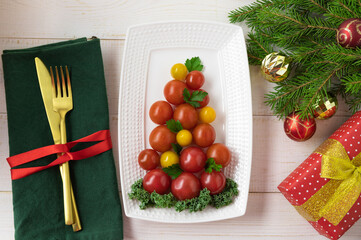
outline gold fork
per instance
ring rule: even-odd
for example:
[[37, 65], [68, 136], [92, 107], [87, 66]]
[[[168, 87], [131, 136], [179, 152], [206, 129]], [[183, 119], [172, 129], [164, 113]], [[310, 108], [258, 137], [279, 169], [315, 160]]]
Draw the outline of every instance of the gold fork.
[[[65, 119], [67, 112], [73, 109], [72, 91], [71, 88], [69, 72], [67, 66], [65, 68], [67, 81], [67, 85], [65, 82], [64, 74], [62, 66], [60, 70], [62, 82], [62, 86], [60, 86], [60, 81], [58, 69], [55, 65], [56, 83], [56, 87], [52, 67], [50, 67], [50, 71], [51, 75], [53, 89], [53, 110], [59, 113], [60, 117], [60, 126], [61, 144], [67, 143], [66, 128]], [[65, 221], [66, 225], [72, 225], [74, 231], [81, 231], [81, 226], [80, 221], [75, 201], [73, 189], [71, 183], [69, 169], [69, 163], [67, 162], [60, 165], [60, 170], [63, 182], [64, 205], [64, 209]]]

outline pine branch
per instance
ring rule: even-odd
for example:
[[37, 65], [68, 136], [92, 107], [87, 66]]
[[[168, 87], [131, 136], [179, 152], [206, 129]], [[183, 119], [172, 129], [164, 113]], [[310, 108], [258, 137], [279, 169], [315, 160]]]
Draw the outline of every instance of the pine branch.
[[250, 4], [231, 11], [228, 16], [231, 23], [242, 22], [251, 19], [255, 16], [256, 16], [258, 11], [264, 8], [266, 8], [272, 6], [279, 6], [277, 7], [282, 8], [284, 7], [292, 1], [290, 0], [258, 0], [255, 2]]
[[327, 12], [327, 10], [325, 6], [323, 6], [323, 4], [319, 2], [317, 2], [314, 0], [310, 0], [308, 1], [314, 5], [312, 6], [316, 6], [318, 10], [319, 9], [322, 10], [323, 14], [325, 12]]
[[326, 46], [300, 46], [294, 53], [293, 59], [298, 62], [301, 63], [306, 64], [310, 61], [313, 61], [325, 47]]
[[300, 110], [302, 118], [306, 118], [310, 115], [311, 117], [313, 113], [313, 107], [319, 97], [326, 95], [331, 83], [333, 77], [345, 67], [336, 63], [337, 68], [335, 70], [335, 63], [312, 62], [314, 66], [302, 74], [283, 82], [278, 83], [273, 92], [265, 95], [267, 99], [266, 104], [271, 107], [276, 116], [283, 118], [293, 111]]
[[301, 110], [301, 117], [307, 117], [313, 114], [313, 107], [320, 98], [326, 96], [329, 91], [340, 93], [346, 100], [353, 112], [361, 106], [361, 68], [361, 48], [347, 49], [340, 46], [336, 41], [337, 28], [342, 22], [350, 18], [361, 18], [361, 0], [258, 0], [258, 1], [230, 12], [229, 16], [230, 22], [244, 22], [251, 28], [252, 32], [248, 34], [247, 47], [250, 64], [261, 64], [264, 57], [268, 54], [277, 51], [281, 54], [291, 57], [293, 61], [292, 66], [293, 70], [291, 75], [284, 81], [276, 84], [273, 91], [266, 95], [266, 104], [270, 106], [275, 115], [281, 118], [287, 116], [291, 111]]
[[252, 55], [252, 53], [248, 52], [248, 57], [254, 60], [255, 61], [252, 61], [251, 65], [260, 65], [260, 61], [261, 63], [263, 59], [256, 56]]
[[327, 20], [333, 23], [335, 22], [339, 24], [333, 24], [337, 26], [341, 23], [339, 22], [347, 19], [346, 17], [340, 16], [333, 13], [329, 11], [327, 1], [321, 0], [294, 0], [296, 8], [300, 9], [305, 10], [310, 13], [318, 15], [322, 17], [326, 17]]
[[282, 82], [277, 84], [279, 85], [274, 88], [275, 91], [265, 95], [267, 100], [266, 104], [271, 107], [276, 116], [280, 118], [284, 118], [296, 109], [300, 108], [299, 107], [300, 100], [304, 94], [305, 89], [307, 89], [309, 85], [313, 84], [319, 79], [313, 79], [309, 81], [304, 81], [306, 80], [304, 76], [300, 76], [297, 78], [293, 79], [287, 84]]
[[357, 17], [357, 14], [354, 12], [341, 1], [336, 1], [337, 5], [338, 4], [343, 8], [353, 15], [355, 17]]
[[[309, 28], [317, 29], [321, 29], [328, 30], [337, 31], [337, 28], [327, 26], [327, 22], [324, 21], [320, 18], [316, 18], [310, 19], [306, 17], [304, 17], [304, 22], [300, 21], [302, 20], [297, 20], [302, 18], [298, 13], [294, 12], [293, 13], [294, 16], [297, 16], [294, 18], [282, 13], [273, 12], [268, 10], [264, 10], [264, 13], [286, 19], [293, 22], [297, 24], [300, 28], [305, 30]], [[318, 24], [320, 25], [317, 25], [317, 23], [312, 24], [312, 20], [314, 21], [318, 20], [319, 21]]]
[[361, 90], [361, 73], [354, 73], [354, 74], [346, 76], [345, 77], [341, 79], [341, 81], [345, 86], [346, 91], [344, 92], [349, 93], [355, 95], [359, 93]]
[[342, 66], [332, 71], [328, 76], [319, 86], [316, 91], [312, 92], [311, 96], [313, 96], [308, 100], [304, 101], [304, 103], [305, 104], [301, 105], [301, 116], [302, 118], [306, 118], [311, 115], [312, 117], [313, 115], [313, 108], [312, 106], [316, 103], [317, 97], [318, 96], [323, 95], [320, 93], [323, 89], [324, 93], [328, 94], [327, 93], [327, 89], [326, 85], [330, 85], [330, 81], [333, 76], [339, 71], [346, 66]]
[[[325, 5], [315, 1], [316, 0], [309, 0], [309, 2], [311, 2], [314, 6], [318, 6], [316, 7], [322, 11], [318, 11], [318, 12], [323, 14], [328, 13], [327, 7], [326, 5], [325, 7]], [[336, 15], [332, 13], [329, 13], [330, 15], [331, 16], [335, 18], [346, 20], [348, 18], [345, 18], [341, 16]], [[312, 8], [313, 9], [316, 11], [317, 11], [316, 9]], [[300, 0], [302, 1], [304, 0]]]
[[353, 113], [354, 113], [360, 109], [361, 107], [361, 98], [358, 93], [357, 95], [351, 95], [346, 98], [346, 104], [350, 105], [349, 106], [349, 110]]
[[300, 45], [298, 43], [301, 38], [309, 36], [321, 36], [324, 38], [335, 38], [337, 29], [331, 24], [324, 19], [320, 17], [312, 17], [307, 14], [302, 15], [295, 10], [294, 9], [282, 10], [274, 8], [267, 8], [260, 10], [259, 15], [253, 24], [257, 24], [262, 21], [263, 22], [267, 22], [263, 26], [264, 29], [271, 29], [275, 44], [283, 48], [291, 47], [296, 44], [296, 45]]
[[361, 60], [361, 50], [360, 48], [354, 49], [350, 49], [344, 48], [337, 44], [333, 43], [326, 46], [322, 51], [322, 53], [326, 59], [337, 62], [342, 63], [348, 63], [353, 62], [359, 60]]
[[339, 15], [337, 16], [342, 16], [347, 19], [352, 18], [359, 18], [361, 13], [359, 3], [354, 0], [353, 1], [347, 0], [334, 0], [329, 2], [329, 12], [332, 14]]
[[249, 63], [252, 65], [260, 65], [264, 57], [270, 53], [274, 51], [269, 41], [270, 38], [264, 36], [260, 34], [256, 35], [252, 33], [247, 34], [249, 38], [247, 41], [247, 50], [249, 59]]
[[275, 4], [272, 0], [257, 0], [257, 1], [249, 5], [244, 6], [230, 12], [228, 17], [231, 23], [242, 22], [249, 18], [259, 10], [265, 7], [271, 6]]

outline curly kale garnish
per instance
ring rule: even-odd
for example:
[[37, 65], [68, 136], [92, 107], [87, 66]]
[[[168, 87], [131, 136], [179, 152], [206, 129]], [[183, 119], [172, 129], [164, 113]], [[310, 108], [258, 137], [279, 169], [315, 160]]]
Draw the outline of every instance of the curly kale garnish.
[[211, 204], [216, 208], [218, 208], [229, 205], [231, 202], [232, 204], [233, 197], [238, 195], [239, 192], [237, 187], [238, 187], [236, 182], [231, 179], [227, 178], [226, 183], [225, 189], [220, 193], [212, 196], [212, 200]]
[[170, 208], [174, 207], [176, 211], [180, 212], [188, 209], [189, 212], [194, 212], [201, 211], [209, 205], [211, 205], [218, 208], [229, 205], [232, 201], [234, 196], [238, 195], [237, 183], [231, 179], [227, 179], [225, 189], [220, 193], [216, 195], [211, 196], [209, 189], [202, 189], [199, 196], [194, 198], [181, 201], [177, 200], [172, 193], [161, 195], [155, 192], [150, 194], [144, 189], [142, 183], [143, 179], [138, 179], [131, 187], [131, 191], [128, 195], [130, 199], [136, 199], [141, 202], [139, 206], [142, 210], [148, 207], [165, 208]]
[[175, 197], [174, 197], [172, 193], [161, 195], [155, 192], [151, 193], [151, 194], [144, 189], [142, 183], [143, 179], [138, 179], [131, 187], [131, 192], [127, 194], [131, 200], [135, 199], [141, 202], [140, 203], [139, 207], [143, 210], [145, 209], [152, 206], [159, 208], [170, 208], [174, 206], [177, 201]]
[[173, 195], [174, 194], [170, 193], [162, 195], [159, 194], [154, 191], [150, 196], [151, 197], [151, 201], [156, 205], [153, 205], [157, 208], [171, 208], [176, 204], [177, 200]]
[[194, 198], [181, 201], [178, 201], [175, 205], [175, 210], [179, 212], [184, 211], [182, 210], [188, 209], [190, 213], [191, 212], [194, 212], [201, 211], [210, 203], [212, 199], [210, 195], [210, 191], [208, 189], [204, 189], [200, 191], [200, 195], [199, 196]]
[[139, 206], [141, 210], [145, 209], [150, 206], [153, 206], [154, 204], [151, 200], [151, 196], [143, 187], [142, 183], [143, 179], [140, 179], [133, 183], [133, 184], [131, 187], [131, 193], [128, 193], [129, 198], [132, 199], [136, 199], [141, 202]]

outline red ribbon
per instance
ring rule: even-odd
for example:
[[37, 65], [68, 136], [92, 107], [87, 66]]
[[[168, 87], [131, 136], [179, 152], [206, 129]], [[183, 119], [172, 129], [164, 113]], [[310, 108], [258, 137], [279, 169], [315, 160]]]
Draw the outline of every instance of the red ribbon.
[[[99, 154], [109, 150], [112, 148], [112, 144], [109, 130], [101, 130], [78, 140], [62, 144], [51, 145], [32, 150], [16, 155], [7, 158], [8, 163], [12, 169], [11, 170], [11, 176], [12, 180], [16, 180], [46, 169], [66, 162], [72, 160], [79, 160], [91, 157]], [[47, 165], [43, 166], [13, 169], [13, 168], [23, 164], [37, 160], [37, 159], [57, 153], [64, 153], [64, 155], [60, 156], [52, 162]], [[70, 152], [71, 148], [78, 144], [83, 142], [99, 142], [89, 147], [75, 152]]]

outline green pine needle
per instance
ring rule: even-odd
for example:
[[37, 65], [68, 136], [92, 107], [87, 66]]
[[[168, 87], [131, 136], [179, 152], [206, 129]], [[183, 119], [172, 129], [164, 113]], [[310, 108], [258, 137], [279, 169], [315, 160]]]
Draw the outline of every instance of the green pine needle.
[[276, 84], [273, 90], [265, 95], [265, 101], [277, 117], [283, 118], [294, 111], [300, 111], [303, 118], [313, 117], [313, 110], [319, 99], [327, 96], [327, 92], [333, 92], [342, 96], [348, 104], [351, 111], [355, 113], [361, 106], [361, 48], [349, 49], [344, 48], [338, 44], [336, 38], [338, 26], [344, 21], [350, 18], [361, 18], [361, 0], [259, 0], [253, 3], [234, 10], [229, 13], [229, 19], [231, 23], [245, 22], [251, 30], [246, 41], [249, 61], [250, 65], [260, 65], [265, 56], [275, 51], [292, 58], [292, 71], [287, 80]]

